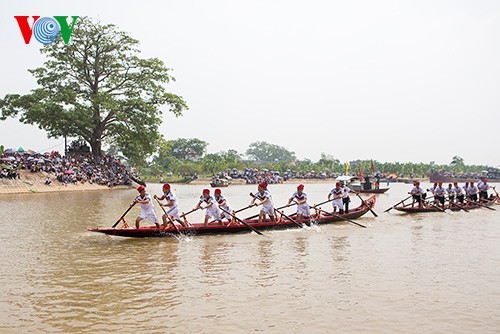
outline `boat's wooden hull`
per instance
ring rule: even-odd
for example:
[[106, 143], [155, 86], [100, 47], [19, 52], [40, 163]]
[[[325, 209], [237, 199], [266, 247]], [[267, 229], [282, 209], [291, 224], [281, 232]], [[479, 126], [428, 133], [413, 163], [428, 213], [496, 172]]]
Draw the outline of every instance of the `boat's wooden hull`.
[[[196, 223], [189, 227], [178, 227], [179, 233], [172, 227], [164, 230], [163, 226], [159, 229], [154, 226], [143, 226], [138, 229], [134, 228], [105, 228], [101, 227], [85, 228], [89, 231], [124, 237], [167, 237], [179, 234], [194, 235], [227, 234], [244, 233], [253, 232], [247, 226], [238, 223], [234, 223], [227, 225], [218, 225], [218, 223], [212, 223], [205, 227], [203, 223]], [[312, 215], [310, 219], [294, 220], [299, 223], [310, 225], [311, 223], [316, 224], [324, 224], [345, 221], [341, 218], [350, 219], [356, 219], [366, 214], [369, 210], [366, 206], [362, 205], [349, 211], [349, 213], [336, 216], [323, 214], [316, 215]], [[268, 220], [259, 224], [257, 219], [248, 220], [244, 221], [256, 229], [260, 231], [269, 230], [275, 230], [295, 228], [300, 227], [283, 216], [279, 222], [272, 222]], [[370, 199], [364, 201], [373, 206], [374, 201]]]
[[361, 190], [356, 191], [360, 193], [375, 194], [379, 194], [387, 192], [390, 188], [379, 188], [379, 189]]
[[211, 183], [210, 186], [214, 188], [228, 187], [230, 185], [228, 184], [217, 184]]

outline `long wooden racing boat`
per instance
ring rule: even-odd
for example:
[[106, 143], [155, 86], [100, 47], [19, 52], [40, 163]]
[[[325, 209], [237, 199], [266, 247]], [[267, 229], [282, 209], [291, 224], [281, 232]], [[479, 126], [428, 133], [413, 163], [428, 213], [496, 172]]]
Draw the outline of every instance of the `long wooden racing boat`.
[[[218, 223], [213, 223], [206, 226], [202, 223], [194, 223], [189, 227], [178, 227], [178, 231], [169, 225], [169, 228], [165, 229], [162, 225], [160, 229], [153, 225], [149, 226], [142, 226], [138, 229], [134, 228], [121, 228], [89, 227], [85, 229], [88, 231], [102, 233], [110, 235], [126, 237], [171, 237], [179, 234], [190, 235], [227, 234], [253, 232], [249, 227], [236, 221], [229, 224], [224, 222], [225, 225], [218, 225]], [[342, 222], [346, 219], [355, 219], [360, 217], [367, 213], [369, 209], [366, 205], [363, 204], [351, 210], [346, 214], [330, 215], [322, 213], [313, 214], [309, 219], [294, 219], [297, 223], [309, 225], [312, 224], [325, 224], [329, 223]], [[274, 230], [296, 228], [300, 227], [283, 216], [276, 222], [267, 220], [259, 224], [257, 219], [244, 220], [245, 222], [260, 231], [265, 230]], [[373, 209], [376, 200], [376, 196], [372, 196], [364, 201]]]
[[375, 194], [379, 194], [387, 192], [390, 188], [377, 188], [379, 189], [373, 188], [375, 189], [363, 190], [359, 190], [356, 192], [360, 193]]
[[400, 205], [393, 208], [397, 210], [408, 213], [437, 212], [441, 212], [445, 210], [458, 211], [462, 210], [461, 206], [467, 210], [470, 210], [482, 208], [485, 206], [492, 206], [496, 201], [487, 201], [485, 202], [481, 202], [482, 205], [476, 204], [478, 203], [469, 202], [465, 205], [459, 204], [461, 207], [454, 205], [451, 206], [447, 205], [444, 208], [444, 209], [439, 206], [435, 205], [429, 205], [419, 208], [416, 202], [414, 208], [410, 205]]

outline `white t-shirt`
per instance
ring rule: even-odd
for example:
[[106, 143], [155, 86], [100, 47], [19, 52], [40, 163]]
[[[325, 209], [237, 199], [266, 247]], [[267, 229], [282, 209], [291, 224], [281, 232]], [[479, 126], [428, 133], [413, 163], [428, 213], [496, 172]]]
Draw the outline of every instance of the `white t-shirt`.
[[424, 189], [420, 187], [414, 186], [411, 191], [411, 194], [416, 195], [421, 195], [425, 193]]
[[274, 207], [271, 194], [269, 194], [271, 193], [267, 190], [266, 189], [262, 195], [260, 192], [257, 192], [254, 196], [261, 200], [264, 200], [265, 198], [269, 198], [268, 199], [263, 205], [264, 208], [269, 209], [273, 209]]
[[226, 199], [223, 195], [220, 195], [218, 200], [216, 199], [215, 199], [219, 205], [224, 202], [225, 202], [225, 205], [221, 206], [222, 209], [230, 213], [231, 213], [231, 209]]
[[146, 204], [140, 203], [141, 205], [141, 211], [146, 213], [150, 213], [154, 212], [154, 207], [152, 201], [152, 199], [149, 193], [147, 193], [143, 196], [145, 197], [141, 197], [140, 195], [137, 195], [135, 199], [138, 201], [143, 201], [149, 199], [149, 202]]
[[479, 189], [475, 186], [469, 186], [468, 191], [468, 192], [470, 195], [474, 195], [477, 194], [478, 190]]
[[178, 204], [175, 193], [171, 191], [170, 190], [168, 194], [165, 194], [164, 192], [164, 196], [167, 201], [172, 205], [168, 207], [168, 212], [173, 211], [178, 209]]
[[347, 198], [349, 197], [349, 193], [351, 190], [349, 187], [345, 186], [342, 188], [343, 192], [343, 198]]
[[436, 196], [440, 197], [444, 197], [446, 193], [446, 189], [442, 187], [437, 187], [435, 190], [435, 192]]
[[486, 182], [480, 181], [479, 180], [477, 187], [481, 192], [486, 191], [488, 190], [489, 186]]
[[333, 188], [329, 194], [329, 195], [333, 195], [333, 200], [338, 199], [343, 197], [344, 192], [342, 188]]
[[208, 211], [206, 212], [210, 214], [215, 213], [219, 213], [219, 210], [217, 202], [212, 196], [210, 196], [207, 198], [206, 198], [202, 196], [200, 198], [200, 203], [205, 203], [205, 205], [213, 204], [209, 207], [205, 209]]

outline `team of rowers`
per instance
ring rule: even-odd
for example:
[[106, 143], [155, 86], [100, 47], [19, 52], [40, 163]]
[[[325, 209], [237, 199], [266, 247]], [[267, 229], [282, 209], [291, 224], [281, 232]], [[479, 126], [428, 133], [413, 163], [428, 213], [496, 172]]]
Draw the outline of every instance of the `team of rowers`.
[[[167, 208], [162, 216], [163, 225], [166, 230], [170, 224], [174, 227], [175, 222], [187, 228], [189, 223], [184, 218], [188, 213], [180, 215], [177, 198], [169, 184], [164, 184], [162, 188], [163, 192], [161, 196], [154, 195], [153, 197], [147, 192], [145, 186], [140, 185], [137, 189], [139, 193], [131, 205], [132, 206], [138, 203], [141, 205], [141, 212], [137, 217], [135, 223], [136, 228], [140, 228], [140, 222], [146, 218], [160, 228], [160, 224], [154, 209], [153, 198], [156, 199], [159, 205]], [[235, 211], [231, 209], [226, 198], [222, 194], [221, 189], [215, 189], [214, 196], [211, 196], [209, 189], [204, 189], [198, 202], [194, 208], [189, 213], [201, 209], [206, 210], [205, 214], [204, 225], [207, 226], [210, 219], [214, 220], [220, 225], [224, 225], [223, 219], [226, 219], [230, 224], [234, 222]], [[258, 191], [254, 194], [249, 194], [253, 197], [248, 207], [257, 206], [261, 206], [258, 223], [262, 223], [268, 215], [270, 220], [276, 222], [276, 210], [266, 182], [263, 182], [258, 185]], [[338, 181], [335, 186], [328, 195], [328, 201], [332, 201], [333, 211], [334, 215], [338, 209], [339, 214], [348, 213], [350, 200], [349, 193], [357, 193]], [[310, 207], [307, 201], [307, 195], [304, 191], [304, 185], [300, 184], [289, 199], [286, 207], [297, 203], [297, 219], [307, 219], [310, 215]]]
[[[412, 206], [413, 208], [416, 201], [420, 208], [430, 205], [437, 205], [445, 208], [447, 202], [449, 207], [456, 205], [458, 206], [467, 205], [472, 206], [479, 201], [483, 201], [490, 200], [488, 193], [490, 186], [487, 182], [487, 178], [483, 178], [478, 182], [477, 186], [472, 182], [466, 182], [463, 187], [459, 186], [457, 182], [449, 183], [447, 188], [443, 187], [443, 182], [436, 183], [426, 191], [420, 186], [420, 182], [416, 181], [414, 182], [414, 186], [409, 194], [413, 197]], [[434, 204], [425, 202], [427, 192], [430, 192], [434, 198]], [[492, 193], [491, 199], [496, 198]]]

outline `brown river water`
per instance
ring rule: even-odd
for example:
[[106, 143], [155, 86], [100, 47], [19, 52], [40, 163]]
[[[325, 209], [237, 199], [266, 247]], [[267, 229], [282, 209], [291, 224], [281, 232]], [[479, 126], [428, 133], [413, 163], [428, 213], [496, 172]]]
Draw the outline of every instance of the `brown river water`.
[[[392, 183], [389, 192], [379, 196], [375, 210], [380, 215], [376, 219], [369, 213], [356, 221], [368, 225], [366, 229], [345, 222], [308, 228], [265, 232], [267, 238], [254, 233], [237, 235], [139, 239], [113, 237], [85, 231], [87, 226], [111, 226], [125, 210], [136, 194], [135, 190], [121, 190], [69, 193], [0, 195], [0, 333], [42, 333], [242, 333], [251, 332], [276, 333], [500, 333], [500, 206], [495, 210], [480, 209], [469, 212], [453, 212], [406, 215], [393, 210], [388, 213], [382, 212], [406, 196], [411, 185]], [[182, 211], [194, 208], [202, 186], [174, 185]], [[239, 185], [223, 189], [233, 208], [245, 207], [250, 201], [248, 194], [255, 186]], [[310, 204], [323, 201], [331, 188], [330, 184], [306, 184]], [[276, 205], [284, 204], [297, 184], [270, 185]], [[190, 221], [201, 221], [202, 213], [196, 212], [189, 216]], [[159, 194], [161, 185], [150, 184], [149, 192]], [[134, 207], [127, 217], [131, 223], [139, 209]], [[239, 214], [243, 218], [257, 212], [253, 208]], [[352, 207], [360, 202], [353, 197]]]

